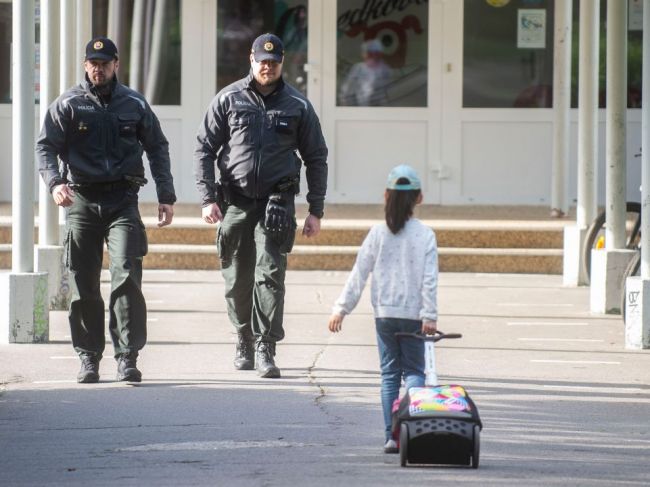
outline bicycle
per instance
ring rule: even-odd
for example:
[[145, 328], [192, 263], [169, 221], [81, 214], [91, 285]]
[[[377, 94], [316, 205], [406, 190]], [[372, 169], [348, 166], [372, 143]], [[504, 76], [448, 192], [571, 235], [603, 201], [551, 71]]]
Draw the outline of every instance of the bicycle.
[[[586, 284], [590, 284], [591, 266], [591, 251], [594, 249], [600, 249], [605, 247], [606, 210], [602, 210], [597, 216], [588, 228], [583, 245], [581, 253], [581, 261], [586, 277]], [[639, 248], [640, 242], [641, 211], [641, 206], [640, 202], [628, 201], [626, 204], [626, 241], [625, 248], [630, 250]], [[642, 154], [640, 149], [633, 157], [640, 158]]]
[[[587, 284], [590, 284], [591, 264], [591, 253], [592, 249], [599, 249], [605, 247], [606, 211], [602, 210], [589, 227], [586, 234], [581, 254], [582, 263], [587, 277]], [[626, 241], [625, 248], [630, 250], [638, 248], [640, 237], [641, 213], [641, 204], [638, 202], [626, 202]]]

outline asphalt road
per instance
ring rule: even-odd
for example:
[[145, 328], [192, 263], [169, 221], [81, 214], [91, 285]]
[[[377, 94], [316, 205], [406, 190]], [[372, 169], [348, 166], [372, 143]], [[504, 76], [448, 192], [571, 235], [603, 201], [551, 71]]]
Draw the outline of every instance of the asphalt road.
[[625, 351], [622, 322], [616, 317], [589, 314], [589, 288], [562, 288], [561, 276], [441, 274], [439, 295], [440, 329], [464, 334], [461, 340], [441, 342], [436, 350], [440, 382], [464, 384], [478, 405], [483, 423], [480, 469], [429, 466], [400, 468], [398, 455], [383, 455], [378, 362], [368, 291], [354, 313], [345, 320], [342, 334], [331, 335], [326, 326], [330, 309], [346, 278], [345, 272], [289, 272], [285, 324], [288, 336], [278, 347], [277, 362], [284, 376], [277, 380], [259, 379], [253, 371], [233, 371], [234, 336], [226, 318], [222, 279], [218, 272], [186, 271], [146, 271], [144, 288], [149, 308], [149, 342], [138, 361], [145, 379], [139, 387], [116, 383], [110, 343], [101, 365], [99, 385], [79, 385], [74, 381], [79, 363], [72, 350], [64, 312], [51, 312], [49, 345], [0, 345], [0, 485], [221, 485], [236, 486], [427, 485], [646, 486], [650, 477], [650, 351]]

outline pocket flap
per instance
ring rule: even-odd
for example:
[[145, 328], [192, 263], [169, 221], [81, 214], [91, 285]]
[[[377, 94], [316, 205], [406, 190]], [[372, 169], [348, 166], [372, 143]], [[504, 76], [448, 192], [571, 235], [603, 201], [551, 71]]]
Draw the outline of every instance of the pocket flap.
[[118, 116], [118, 120], [123, 121], [130, 122], [134, 122], [139, 120], [140, 118], [139, 114], [135, 113], [125, 113], [123, 114], [119, 114]]

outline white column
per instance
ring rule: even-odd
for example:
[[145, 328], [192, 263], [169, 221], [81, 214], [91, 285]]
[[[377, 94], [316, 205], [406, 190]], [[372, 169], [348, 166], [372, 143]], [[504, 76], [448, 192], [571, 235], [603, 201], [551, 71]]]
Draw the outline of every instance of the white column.
[[607, 223], [605, 245], [608, 250], [625, 249], [626, 181], [626, 125], [627, 103], [627, 1], [615, 0], [608, 0], [607, 7], [607, 42], [606, 81], [607, 85], [606, 102], [606, 201]]
[[[54, 203], [49, 190], [39, 177], [39, 244], [36, 249], [35, 262], [37, 271], [48, 273], [48, 302], [51, 310], [63, 310], [68, 308], [69, 300], [69, 289], [68, 274], [64, 264], [64, 254], [63, 247], [60, 243], [59, 218], [59, 207]], [[50, 104], [54, 101], [59, 94], [59, 38], [60, 4], [59, 0], [41, 0], [41, 30], [40, 37], [41, 41], [40, 98], [40, 120], [42, 125]]]
[[[642, 108], [642, 202], [641, 225], [641, 269], [640, 277], [644, 280], [650, 280], [650, 103], [645, 103]], [[644, 0], [643, 7], [643, 70], [642, 93], [645, 93], [650, 99], [650, 0]], [[647, 313], [650, 314], [650, 309], [647, 309]]]
[[606, 147], [606, 216], [605, 249], [592, 251], [592, 259], [590, 299], [591, 311], [603, 313], [619, 313], [621, 305], [622, 277], [626, 267], [634, 252], [625, 249], [626, 189], [626, 127], [627, 101], [627, 1], [615, 0], [607, 0], [607, 44]]
[[[49, 105], [55, 100], [59, 93], [59, 58], [58, 54], [59, 38], [59, 0], [41, 0], [40, 5], [41, 18], [40, 45], [40, 119], [41, 125], [47, 113]], [[54, 202], [49, 191], [40, 177], [39, 180], [39, 245], [59, 245], [58, 208]]]
[[143, 92], [143, 75], [144, 53], [144, 24], [146, 9], [146, 0], [134, 0], [132, 28], [131, 33], [131, 47], [130, 52], [129, 75], [128, 85], [137, 92]]
[[[83, 58], [80, 59], [76, 58], [75, 40], [76, 24], [76, 15], [75, 0], [60, 0], [60, 40], [59, 44], [60, 62], [60, 71], [59, 92], [63, 92], [82, 80], [84, 78], [77, 79], [75, 65], [82, 62]], [[60, 206], [59, 213], [60, 228], [62, 228], [65, 222], [65, 211]]]
[[597, 213], [598, 125], [598, 104], [599, 34], [600, 8], [599, 1], [591, 0], [580, 0], [579, 86], [578, 101], [578, 153], [577, 176], [577, 213], [575, 226], [566, 226], [564, 231], [563, 282], [565, 286], [573, 286], [589, 284], [581, 255], [587, 229]]
[[47, 341], [49, 318], [47, 306], [47, 274], [34, 272], [34, 152], [34, 136], [35, 114], [34, 109], [35, 87], [34, 79], [35, 61], [35, 0], [21, 0], [12, 3], [12, 153], [12, 272], [0, 275], [0, 343]]
[[34, 270], [33, 252], [34, 242], [34, 139], [35, 57], [35, 0], [13, 1], [12, 44], [12, 61], [13, 65], [12, 88], [13, 92], [12, 111], [12, 273], [28, 273]]
[[92, 2], [85, 0], [76, 0], [76, 4], [75, 8], [76, 12], [75, 33], [75, 44], [76, 48], [75, 53], [75, 65], [76, 80], [82, 80], [85, 73], [82, 61], [85, 56], [85, 50], [86, 44], [92, 39]]
[[563, 216], [568, 212], [567, 197], [568, 179], [567, 175], [568, 169], [570, 130], [569, 122], [570, 100], [571, 56], [571, 22], [572, 0], [555, 0], [554, 62], [553, 99], [554, 118], [551, 201], [551, 216]]
[[75, 0], [61, 0], [60, 23], [60, 85], [59, 87], [61, 92], [69, 88], [82, 79], [76, 79], [75, 70], [76, 63], [81, 63], [83, 59], [76, 58], [75, 39], [76, 24], [75, 7]]
[[155, 7], [155, 11], [150, 54], [149, 59], [149, 70], [147, 74], [147, 81], [144, 94], [148, 102], [153, 104], [156, 100], [160, 85], [160, 79], [163, 75], [161, 67], [163, 66], [163, 51], [162, 46], [164, 39], [165, 31], [164, 33], [167, 4], [167, 0], [157, 0]]
[[[631, 349], [650, 349], [650, 103], [644, 103], [642, 109], [642, 202], [641, 225], [641, 276], [628, 278], [626, 282], [626, 318], [625, 347]], [[643, 7], [643, 70], [642, 93], [650, 94], [650, 0], [644, 0]]]
[[600, 0], [580, 0], [580, 42], [579, 49], [578, 140], [577, 193], [577, 208], [576, 223], [579, 228], [587, 228], [597, 215], [598, 155], [598, 108], [599, 70], [599, 44]]

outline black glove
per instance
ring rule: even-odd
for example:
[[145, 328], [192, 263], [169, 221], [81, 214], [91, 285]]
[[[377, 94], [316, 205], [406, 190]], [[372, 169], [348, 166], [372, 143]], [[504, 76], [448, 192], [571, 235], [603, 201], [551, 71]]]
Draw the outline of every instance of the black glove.
[[280, 194], [272, 194], [269, 198], [266, 208], [265, 219], [264, 225], [269, 233], [274, 237], [280, 239], [284, 238], [289, 230], [291, 217], [288, 211], [286, 202]]

